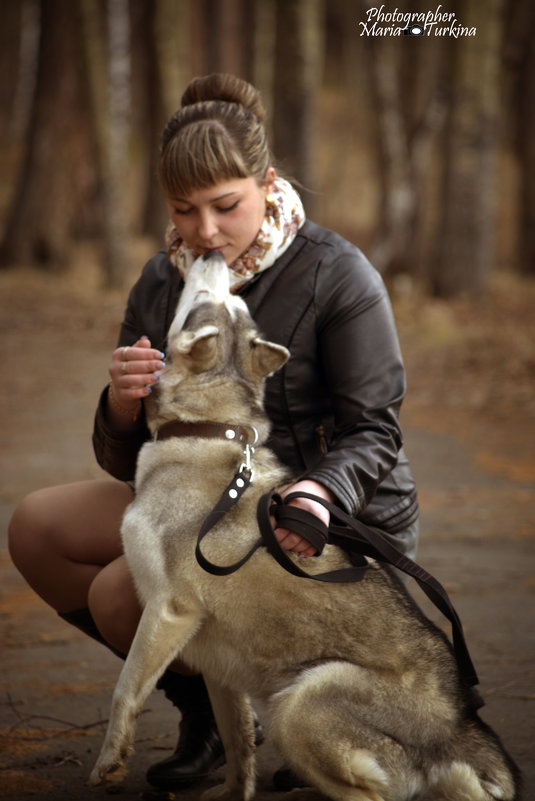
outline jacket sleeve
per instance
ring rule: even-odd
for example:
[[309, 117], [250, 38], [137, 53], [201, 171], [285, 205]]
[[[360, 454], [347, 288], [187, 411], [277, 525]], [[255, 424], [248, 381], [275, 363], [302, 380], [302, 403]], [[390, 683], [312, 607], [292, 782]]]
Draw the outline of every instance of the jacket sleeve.
[[328, 451], [308, 473], [309, 477], [321, 482], [331, 490], [345, 509], [353, 515], [361, 514], [375, 496], [379, 487], [397, 464], [402, 442], [398, 414], [405, 391], [405, 374], [392, 310], [382, 279], [360, 252], [344, 254], [326, 267], [320, 265], [317, 274], [315, 293], [316, 338], [319, 364], [328, 394], [330, 413], [327, 423], [329, 444]]
[[96, 458], [100, 466], [114, 477], [123, 481], [130, 481], [134, 479], [138, 452], [143, 444], [150, 436], [148, 429], [144, 421], [140, 427], [134, 431], [123, 432], [112, 428], [107, 421], [105, 412], [108, 392], [107, 386], [101, 394], [98, 406], [95, 414], [93, 434], [93, 446]]
[[[174, 312], [181, 281], [163, 253], [162, 251], [147, 263], [139, 279], [130, 292], [121, 328], [117, 346], [132, 345], [144, 334], [148, 335], [154, 347], [164, 350], [167, 329]], [[93, 438], [93, 446], [96, 458], [100, 466], [117, 479], [127, 481], [134, 479], [138, 452], [143, 444], [150, 436], [144, 417], [139, 428], [133, 431], [124, 432], [113, 429], [106, 419], [106, 407], [108, 391], [107, 386], [101, 394], [94, 421]]]

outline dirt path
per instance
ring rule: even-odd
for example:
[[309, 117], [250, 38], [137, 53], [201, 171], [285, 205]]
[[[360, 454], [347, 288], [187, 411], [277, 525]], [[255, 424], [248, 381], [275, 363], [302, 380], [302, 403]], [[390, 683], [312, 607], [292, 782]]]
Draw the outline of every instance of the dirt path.
[[[491, 303], [464, 325], [461, 349], [459, 329], [467, 312], [462, 304], [453, 311], [436, 304], [415, 320], [412, 304], [401, 304], [397, 310], [411, 389], [403, 413], [407, 447], [418, 482], [422, 509], [420, 561], [446, 585], [461, 616], [487, 704], [481, 715], [494, 726], [525, 773], [527, 800], [535, 796], [535, 516], [534, 357], [529, 348], [535, 340], [531, 319], [535, 293], [532, 286], [501, 295], [499, 337]], [[15, 504], [27, 491], [50, 484], [102, 475], [93, 458], [89, 439], [97, 390], [105, 383], [107, 365], [124, 303], [124, 293], [106, 294], [97, 291], [93, 272], [77, 269], [69, 280], [60, 282], [28, 271], [0, 275], [1, 328], [4, 374], [0, 405], [0, 640], [2, 659], [0, 706], [0, 799], [96, 799], [83, 785], [101, 743], [111, 692], [121, 665], [112, 655], [61, 622], [27, 587], [10, 563], [6, 548], [6, 527]], [[125, 800], [153, 797], [143, 779], [145, 768], [175, 745], [177, 717], [158, 693], [153, 693], [139, 722], [135, 757], [121, 796]], [[278, 764], [277, 755], [265, 745], [260, 751], [260, 799], [277, 798], [269, 789], [270, 774]], [[195, 790], [179, 794], [185, 801], [199, 797]]]

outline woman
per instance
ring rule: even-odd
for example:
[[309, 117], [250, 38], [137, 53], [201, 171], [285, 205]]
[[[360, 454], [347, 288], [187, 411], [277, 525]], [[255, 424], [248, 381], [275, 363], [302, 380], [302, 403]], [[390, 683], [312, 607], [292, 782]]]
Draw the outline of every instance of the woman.
[[[131, 292], [117, 347], [109, 368], [111, 381], [102, 394], [96, 415], [93, 441], [97, 459], [114, 480], [89, 481], [41, 490], [25, 498], [15, 512], [10, 527], [10, 551], [15, 564], [38, 594], [67, 620], [122, 655], [128, 651], [141, 611], [121, 548], [120, 523], [125, 507], [132, 500], [136, 455], [148, 435], [143, 408], [163, 366], [167, 334], [190, 263], [199, 255], [215, 248], [223, 253], [230, 272], [232, 290], [242, 295], [265, 337], [289, 347], [291, 357], [285, 368], [266, 381], [266, 409], [273, 425], [269, 444], [297, 478], [289, 491], [303, 490], [339, 504], [346, 511], [378, 529], [410, 557], [416, 550], [418, 509], [414, 484], [403, 450], [398, 414], [405, 389], [404, 371], [390, 305], [382, 280], [358, 249], [335, 234], [307, 221], [300, 199], [291, 184], [277, 176], [266, 139], [263, 106], [255, 88], [233, 76], [217, 74], [194, 80], [183, 95], [181, 109], [171, 118], [162, 136], [159, 176], [171, 219], [164, 249], [151, 259]], [[180, 737], [174, 755], [149, 769], [148, 781], [161, 788], [176, 789], [200, 780], [223, 761], [224, 755], [202, 677], [184, 675], [174, 663], [158, 683], [181, 712]], [[276, 534], [284, 549], [313, 557], [313, 546], [292, 531], [277, 529]], [[303, 498], [295, 502], [328, 522], [328, 513], [322, 505]], [[297, 780], [283, 772], [278, 775], [278, 787], [289, 787]]]

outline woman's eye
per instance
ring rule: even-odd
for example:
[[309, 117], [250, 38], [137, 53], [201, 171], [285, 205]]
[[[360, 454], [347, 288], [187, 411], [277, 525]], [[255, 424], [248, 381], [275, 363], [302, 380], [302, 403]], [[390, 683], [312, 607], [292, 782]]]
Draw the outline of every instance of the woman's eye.
[[173, 213], [175, 214], [184, 215], [188, 214], [191, 210], [189, 209], [185, 210], [176, 208], [173, 208]]
[[222, 213], [226, 213], [231, 211], [235, 209], [239, 204], [239, 200], [237, 201], [231, 205], [226, 207], [219, 207], [218, 210]]

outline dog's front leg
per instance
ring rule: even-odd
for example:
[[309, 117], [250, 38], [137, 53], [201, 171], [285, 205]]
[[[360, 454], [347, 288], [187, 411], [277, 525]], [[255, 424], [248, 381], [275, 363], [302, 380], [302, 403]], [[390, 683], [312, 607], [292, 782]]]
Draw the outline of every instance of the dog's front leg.
[[248, 697], [243, 694], [238, 694], [211, 681], [205, 676], [206, 682], [217, 724], [225, 748], [226, 764], [225, 783], [208, 790], [202, 795], [202, 801], [249, 801], [255, 794], [255, 756], [254, 725], [252, 711]]
[[176, 655], [185, 645], [200, 624], [201, 614], [195, 609], [178, 609], [171, 611], [160, 597], [146, 604], [134, 640], [114, 691], [108, 729], [97, 761], [89, 779], [89, 785], [98, 785], [106, 780], [117, 781], [122, 778], [122, 768], [125, 760], [131, 753], [136, 719], [146, 699], [153, 689], [159, 677]]

